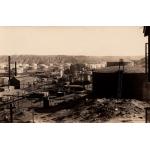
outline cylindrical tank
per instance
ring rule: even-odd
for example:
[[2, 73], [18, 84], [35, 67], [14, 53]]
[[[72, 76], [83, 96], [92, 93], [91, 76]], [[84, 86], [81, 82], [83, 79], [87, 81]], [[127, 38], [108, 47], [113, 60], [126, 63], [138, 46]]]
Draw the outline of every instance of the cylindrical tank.
[[4, 78], [0, 78], [0, 84], [1, 86], [4, 85]]

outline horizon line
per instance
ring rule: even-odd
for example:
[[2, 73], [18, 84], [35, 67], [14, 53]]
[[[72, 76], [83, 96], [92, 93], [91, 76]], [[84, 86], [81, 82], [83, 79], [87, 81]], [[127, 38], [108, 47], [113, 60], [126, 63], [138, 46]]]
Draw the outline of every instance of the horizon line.
[[48, 55], [44, 54], [7, 54], [1, 55], [0, 53], [0, 56], [26, 56], [24, 55], [29, 56], [29, 55], [34, 56], [83, 56], [98, 57], [128, 57], [137, 56], [135, 57], [146, 56], [144, 54], [142, 55], [143, 54], [139, 55], [77, 55], [63, 54], [46, 54]]

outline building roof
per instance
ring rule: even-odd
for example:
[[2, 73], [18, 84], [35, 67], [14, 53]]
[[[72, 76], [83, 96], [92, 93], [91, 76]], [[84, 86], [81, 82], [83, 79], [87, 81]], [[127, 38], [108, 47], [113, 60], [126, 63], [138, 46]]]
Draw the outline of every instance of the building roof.
[[[145, 68], [139, 67], [124, 67], [124, 72], [127, 73], [145, 73]], [[119, 67], [117, 66], [113, 66], [109, 67], [103, 68], [98, 71], [100, 73], [113, 73], [118, 71], [119, 69]]]
[[83, 86], [79, 85], [65, 85], [66, 87], [77, 88], [83, 88]]

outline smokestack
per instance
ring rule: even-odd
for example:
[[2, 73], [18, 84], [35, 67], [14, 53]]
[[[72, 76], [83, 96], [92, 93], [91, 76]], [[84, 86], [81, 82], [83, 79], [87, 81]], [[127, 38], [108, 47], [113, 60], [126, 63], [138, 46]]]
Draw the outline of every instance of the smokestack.
[[8, 57], [8, 68], [9, 66], [8, 71], [9, 80], [8, 84], [10, 85], [10, 81], [11, 73], [10, 66], [11, 68], [10, 63], [11, 59], [9, 55]]
[[17, 76], [17, 64], [15, 60], [15, 76]]

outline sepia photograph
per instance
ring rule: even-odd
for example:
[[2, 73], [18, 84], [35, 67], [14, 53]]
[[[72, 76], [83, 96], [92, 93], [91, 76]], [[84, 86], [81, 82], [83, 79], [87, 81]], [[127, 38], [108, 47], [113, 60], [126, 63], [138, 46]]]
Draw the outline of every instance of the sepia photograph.
[[56, 150], [97, 150], [101, 149], [108, 150], [129, 150], [127, 149], [145, 150], [149, 149], [149, 138], [150, 132], [149, 128], [150, 118], [150, 19], [150, 2], [147, 0], [139, 0], [137, 1], [125, 0], [49, 0], [1, 0], [0, 5], [0, 107], [0, 149], [9, 150], [26, 150], [30, 149], [37, 150], [47, 150], [51, 149]]
[[150, 35], [150, 26], [0, 26], [0, 113], [0, 122], [3, 123], [145, 123], [150, 122]]

